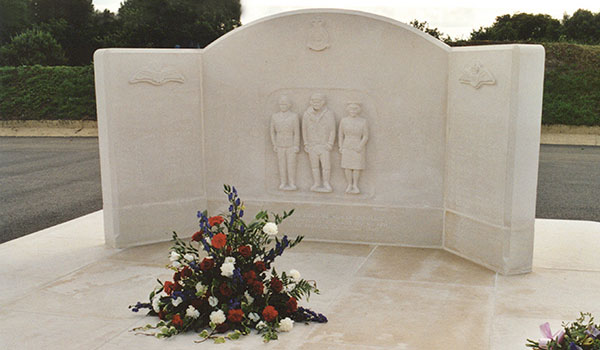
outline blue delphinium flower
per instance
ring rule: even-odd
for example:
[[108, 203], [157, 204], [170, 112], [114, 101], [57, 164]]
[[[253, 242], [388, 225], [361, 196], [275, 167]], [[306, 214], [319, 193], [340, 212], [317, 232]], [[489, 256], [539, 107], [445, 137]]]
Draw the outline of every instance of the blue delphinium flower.
[[233, 271], [233, 275], [232, 278], [234, 282], [234, 283], [239, 284], [243, 284], [243, 279], [239, 268], [235, 268]]
[[572, 341], [569, 345], [569, 350], [583, 350], [582, 348], [573, 342]]
[[152, 305], [149, 303], [142, 303], [138, 301], [134, 307], [130, 306], [133, 312], [137, 312], [141, 309], [144, 308], [148, 308], [148, 309], [152, 308]]

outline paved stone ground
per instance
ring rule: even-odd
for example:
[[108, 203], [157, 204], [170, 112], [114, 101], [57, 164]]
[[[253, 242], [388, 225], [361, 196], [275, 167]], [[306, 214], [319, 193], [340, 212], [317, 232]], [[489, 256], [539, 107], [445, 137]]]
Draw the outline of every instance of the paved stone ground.
[[98, 146], [98, 138], [20, 138], [0, 137], [0, 243], [70, 220], [102, 208]]

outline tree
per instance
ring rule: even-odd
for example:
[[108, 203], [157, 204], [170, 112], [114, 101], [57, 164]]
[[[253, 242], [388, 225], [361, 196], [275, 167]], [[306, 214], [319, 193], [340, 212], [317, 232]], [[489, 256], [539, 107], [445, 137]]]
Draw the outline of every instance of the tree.
[[590, 44], [600, 44], [600, 12], [595, 14], [587, 10], [579, 9], [571, 16], [565, 15], [563, 18], [564, 33], [567, 40], [571, 40], [579, 43]]
[[26, 65], [64, 65], [67, 61], [63, 49], [58, 42], [54, 39], [50, 33], [35, 29], [29, 29], [13, 37], [10, 43], [0, 48], [0, 64], [13, 66]]
[[92, 2], [92, 0], [35, 0], [30, 2], [29, 11], [35, 28], [50, 33], [58, 42], [63, 48], [68, 60], [68, 64], [73, 65], [82, 65], [89, 64], [92, 60], [93, 51], [98, 47], [94, 38], [94, 31], [92, 19], [95, 14]]
[[[419, 20], [414, 19], [414, 20], [409, 23], [409, 24], [415, 28], [420, 30], [434, 37], [439, 40], [442, 40], [443, 33], [436, 28], [429, 28], [429, 25], [427, 21], [421, 22], [417, 21]], [[449, 35], [445, 37], [449, 40]]]
[[204, 47], [222, 35], [240, 25], [241, 5], [239, 0], [126, 0], [119, 9], [118, 16], [122, 26], [119, 37], [122, 46], [137, 47]]
[[495, 22], [489, 27], [481, 27], [477, 30], [472, 31], [469, 39], [473, 40], [513, 41], [557, 41], [561, 33], [561, 22], [545, 14], [538, 14], [518, 13], [511, 16], [508, 14], [496, 17]]
[[0, 45], [10, 42], [11, 38], [25, 29], [30, 25], [30, 20], [28, 10], [28, 5], [27, 0], [0, 0]]

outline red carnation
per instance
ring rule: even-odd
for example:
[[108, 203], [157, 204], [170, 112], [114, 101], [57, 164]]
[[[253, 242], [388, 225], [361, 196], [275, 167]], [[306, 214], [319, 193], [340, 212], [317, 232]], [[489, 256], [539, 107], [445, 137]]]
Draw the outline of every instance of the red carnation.
[[220, 293], [224, 296], [227, 297], [231, 296], [232, 295], [232, 291], [230, 287], [225, 283], [222, 283], [219, 288]]
[[254, 281], [251, 286], [252, 288], [252, 292], [256, 295], [262, 295], [264, 291], [264, 286], [262, 282], [258, 281]]
[[217, 233], [219, 234], [214, 235], [211, 241], [212, 246], [217, 249], [220, 249], [224, 247], [226, 243], [227, 238], [225, 234], [221, 233]]
[[212, 216], [214, 217], [210, 217], [208, 220], [210, 226], [218, 225], [224, 222], [224, 218], [220, 216]]
[[231, 255], [230, 254], [232, 250], [232, 247], [229, 245], [227, 245], [226, 250], [227, 255]]
[[244, 246], [240, 246], [238, 249], [239, 253], [244, 257], [247, 258], [251, 256], [252, 249], [251, 246], [245, 245]]
[[174, 283], [169, 281], [165, 281], [163, 285], [163, 289], [164, 291], [167, 295], [171, 295], [174, 290], [175, 285]]
[[181, 279], [181, 275], [180, 272], [176, 272], [175, 274], [174, 272], [173, 278], [175, 282], [179, 281]]
[[271, 289], [272, 289], [274, 293], [278, 293], [282, 291], [283, 287], [283, 283], [277, 277], [273, 277], [270, 282]]
[[172, 323], [175, 327], [179, 327], [183, 326], [183, 321], [178, 313], [173, 316]]
[[203, 232], [201, 231], [199, 231], [193, 234], [191, 239], [194, 241], [198, 242], [202, 240]]
[[265, 320], [269, 322], [273, 321], [277, 318], [278, 314], [277, 310], [272, 306], [266, 306], [262, 313], [262, 315]]
[[297, 311], [297, 302], [296, 298], [292, 297], [290, 297], [286, 304], [288, 312], [292, 313]]
[[183, 279], [184, 278], [192, 276], [193, 272], [190, 267], [186, 266], [180, 271], [180, 275]]
[[258, 261], [254, 264], [257, 271], [262, 272], [266, 270], [266, 267], [264, 262], [262, 261]]
[[166, 312], [162, 310], [158, 312], [158, 316], [160, 320], [164, 320], [165, 319], [166, 313]]
[[175, 291], [180, 291], [182, 290], [182, 286], [178, 283], [173, 283], [172, 290]]
[[200, 265], [200, 269], [203, 271], [207, 271], [213, 268], [214, 266], [214, 260], [210, 258], [204, 258], [201, 263]]
[[232, 309], [234, 310], [229, 310], [227, 318], [230, 321], [234, 323], [238, 323], [242, 321], [243, 319], [244, 314], [242, 310], [240, 309]]
[[243, 275], [243, 279], [249, 284], [256, 279], [256, 274], [253, 270], [246, 272]]

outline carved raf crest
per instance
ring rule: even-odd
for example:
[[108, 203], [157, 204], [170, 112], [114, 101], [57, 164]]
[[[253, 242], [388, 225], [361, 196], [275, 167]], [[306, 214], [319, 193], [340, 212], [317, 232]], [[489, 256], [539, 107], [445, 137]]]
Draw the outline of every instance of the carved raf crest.
[[148, 83], [157, 86], [163, 85], [170, 82], [184, 83], [185, 79], [183, 75], [173, 67], [167, 67], [169, 66], [160, 68], [156, 67], [147, 67], [143, 68], [134, 74], [133, 76], [128, 82], [132, 84], [139, 83]]
[[491, 72], [484, 67], [480, 62], [474, 62], [470, 65], [465, 67], [462, 74], [459, 79], [460, 83], [468, 84], [477, 89], [478, 89], [483, 85], [495, 85], [496, 81]]
[[307, 44], [308, 48], [314, 51], [322, 51], [330, 46], [329, 41], [329, 37], [328, 33], [324, 27], [322, 20], [316, 19], [311, 22], [311, 26], [308, 37]]

